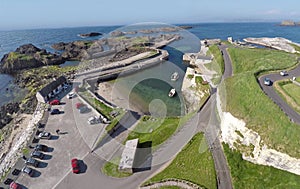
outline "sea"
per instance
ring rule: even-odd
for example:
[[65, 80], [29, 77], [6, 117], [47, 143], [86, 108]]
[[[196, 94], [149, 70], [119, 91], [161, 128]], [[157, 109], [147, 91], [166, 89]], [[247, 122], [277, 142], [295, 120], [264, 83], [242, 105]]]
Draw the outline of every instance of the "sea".
[[[188, 42], [195, 43], [192, 48], [184, 48], [185, 46], [181, 44], [181, 49], [171, 45], [164, 48], [170, 52], [169, 60], [177, 65], [180, 69], [185, 70], [186, 66], [182, 61], [182, 55], [186, 52], [198, 52], [200, 47], [198, 39], [210, 39], [217, 38], [225, 40], [229, 37], [233, 37], [234, 40], [242, 40], [247, 37], [281, 37], [286, 38], [296, 43], [300, 43], [300, 27], [284, 27], [279, 25], [279, 23], [201, 23], [197, 24], [177, 24], [192, 26], [192, 28], [187, 30], [189, 40], [182, 40], [182, 42], [174, 42], [174, 44], [186, 43]], [[93, 40], [108, 36], [111, 31], [117, 30], [130, 30], [131, 26], [98, 26], [96, 27], [84, 27], [66, 28], [44, 29], [21, 30], [9, 31], [0, 31], [0, 59], [5, 54], [15, 50], [21, 45], [30, 43], [40, 48], [43, 48], [51, 52], [56, 52], [51, 47], [52, 44], [60, 42], [69, 42], [79, 40]], [[15, 101], [22, 98], [22, 94], [26, 92], [14, 85], [12, 76], [4, 74], [0, 74], [0, 106], [8, 102]], [[164, 82], [161, 82], [163, 87], [157, 86], [156, 78], [152, 78], [152, 82], [149, 78], [136, 85], [133, 91], [140, 94], [138, 96], [146, 96], [156, 90], [160, 93], [163, 89], [168, 91], [171, 86]], [[179, 110], [174, 112], [174, 110], [180, 109], [180, 100], [178, 97], [177, 102], [178, 104], [171, 102], [172, 108], [171, 115], [179, 115], [183, 111]], [[104, 34], [100, 36], [87, 38], [81, 38], [79, 34], [92, 32], [99, 32]], [[61, 66], [78, 65], [78, 62], [67, 62]], [[153, 72], [161, 70], [161, 68], [150, 68]], [[165, 97], [164, 97], [166, 102], [171, 100]], [[149, 98], [146, 102], [152, 102]], [[144, 88], [150, 85], [149, 89]]]

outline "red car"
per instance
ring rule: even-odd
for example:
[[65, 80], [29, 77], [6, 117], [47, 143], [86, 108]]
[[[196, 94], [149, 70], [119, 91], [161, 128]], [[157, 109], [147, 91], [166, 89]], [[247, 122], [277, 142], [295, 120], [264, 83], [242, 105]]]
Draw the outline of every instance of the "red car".
[[77, 109], [79, 109], [84, 106], [86, 106], [82, 103], [76, 103], [75, 105]]
[[54, 100], [53, 100], [48, 104], [53, 105], [59, 105], [60, 103], [60, 101], [56, 99]]
[[78, 174], [80, 172], [79, 163], [78, 159], [77, 158], [73, 158], [71, 161], [72, 169], [73, 173]]
[[10, 189], [21, 189], [22, 188], [21, 185], [15, 182], [11, 182], [10, 187]]

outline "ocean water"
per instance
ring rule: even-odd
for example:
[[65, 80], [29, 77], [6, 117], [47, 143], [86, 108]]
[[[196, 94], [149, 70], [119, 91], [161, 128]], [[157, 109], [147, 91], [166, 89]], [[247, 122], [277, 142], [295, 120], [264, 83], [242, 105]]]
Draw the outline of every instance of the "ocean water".
[[[300, 43], [300, 27], [285, 27], [279, 26], [279, 23], [203, 23], [199, 24], [189, 24], [194, 27], [186, 31], [192, 33], [183, 40], [175, 42], [164, 49], [170, 51], [170, 61], [174, 63], [183, 70], [186, 70], [186, 65], [182, 64], [181, 57], [184, 52], [195, 52], [199, 50], [199, 43], [197, 38], [202, 39], [219, 38], [225, 40], [230, 36], [238, 40], [248, 37], [283, 37], [298, 43]], [[81, 33], [98, 32], [103, 33], [105, 37], [110, 32], [121, 27], [119, 26], [114, 26], [104, 27], [98, 26], [100, 27], [85, 27], [69, 28], [47, 29], [22, 30], [14, 31], [0, 31], [0, 58], [2, 58], [4, 54], [14, 50], [21, 45], [31, 43], [40, 48], [44, 48], [50, 52], [54, 52], [50, 45], [59, 42], [68, 42], [78, 40], [83, 40], [98, 39], [103, 36], [99, 36], [91, 38], [81, 38], [77, 35]], [[17, 87], [12, 84], [12, 77], [7, 75], [0, 74], [0, 105], [1, 105], [17, 97], [16, 96], [14, 91], [18, 91]], [[192, 44], [181, 44], [179, 43], [194, 43]], [[181, 49], [177, 48], [179, 44]], [[149, 81], [144, 83], [149, 83]]]

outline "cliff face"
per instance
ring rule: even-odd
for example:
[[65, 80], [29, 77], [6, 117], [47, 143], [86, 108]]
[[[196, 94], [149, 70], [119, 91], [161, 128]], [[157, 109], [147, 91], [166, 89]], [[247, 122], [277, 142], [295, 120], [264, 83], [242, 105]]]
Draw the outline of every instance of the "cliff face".
[[45, 49], [40, 49], [31, 44], [27, 44], [21, 46], [14, 51], [4, 55], [0, 62], [0, 72], [3, 73], [13, 73], [20, 70], [39, 67], [47, 65], [57, 65], [63, 63], [64, 63], [64, 59], [58, 55], [47, 52]]

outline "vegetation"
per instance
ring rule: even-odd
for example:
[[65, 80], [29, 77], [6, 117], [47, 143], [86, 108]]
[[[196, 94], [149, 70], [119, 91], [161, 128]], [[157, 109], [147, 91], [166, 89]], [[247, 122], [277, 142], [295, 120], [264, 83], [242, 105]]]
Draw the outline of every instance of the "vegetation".
[[194, 76], [193, 74], [189, 74], [188, 73], [187, 78], [191, 80], [192, 78], [193, 80]]
[[114, 128], [118, 123], [121, 118], [126, 114], [126, 111], [120, 110], [119, 113], [119, 115], [112, 119], [110, 124], [105, 127], [107, 128], [105, 128], [107, 132], [108, 132]]
[[255, 76], [264, 71], [281, 70], [294, 66], [297, 62], [298, 56], [280, 51], [265, 49], [248, 49], [230, 48], [229, 51], [233, 62], [234, 76], [225, 80], [226, 91], [221, 92], [224, 96], [226, 93], [226, 101], [223, 99], [226, 104], [223, 109], [232, 113], [236, 117], [242, 119], [247, 123], [247, 127], [259, 133], [262, 139], [269, 147], [284, 153], [286, 153], [294, 157], [300, 157], [300, 151], [299, 147], [300, 143], [299, 139], [300, 135], [300, 127], [295, 124], [291, 123], [289, 119], [273, 101], [266, 96], [260, 88]]
[[29, 61], [34, 59], [33, 56], [28, 55], [24, 54], [21, 54], [17, 52], [10, 52], [8, 55], [8, 59], [6, 60], [11, 61], [20, 60]]
[[119, 171], [118, 168], [119, 163], [121, 158], [119, 157], [115, 158], [114, 158], [110, 161], [104, 164], [104, 165], [101, 170], [104, 174], [108, 175], [108, 176], [121, 178], [122, 177], [127, 177], [131, 175], [132, 175], [132, 174], [124, 172]]
[[300, 113], [300, 86], [298, 86], [294, 84], [290, 81], [289, 80], [287, 81], [280, 81], [274, 85], [278, 93], [289, 105], [290, 106], [294, 108], [294, 110]]
[[257, 165], [249, 162], [242, 159], [242, 155], [235, 150], [231, 150], [228, 145], [223, 144], [223, 146], [231, 172], [232, 181], [235, 189], [254, 188], [292, 188], [296, 188], [300, 186], [300, 176], [268, 166]]
[[217, 45], [211, 45], [209, 48], [209, 52], [208, 50], [207, 55], [211, 55], [215, 58], [213, 58], [211, 63], [205, 64], [205, 66], [207, 69], [215, 71], [217, 73], [214, 76], [213, 80], [212, 78], [213, 83], [217, 84], [218, 83], [221, 81], [221, 78], [223, 74], [225, 69], [225, 65], [224, 62], [223, 57]]
[[300, 47], [299, 46], [294, 44], [290, 44], [291, 46], [295, 48], [295, 50], [300, 52]]
[[153, 118], [149, 116], [143, 116], [140, 120], [138, 124], [134, 129], [133, 131], [128, 134], [127, 140], [136, 139], [134, 138], [139, 138], [139, 143], [143, 143], [145, 142], [152, 141], [152, 147], [156, 147], [161, 144], [169, 138], [177, 129], [180, 125], [180, 118], [176, 117], [157, 118]]
[[209, 150], [202, 152], [199, 151], [201, 146], [204, 140], [205, 141], [203, 133], [197, 133], [191, 140], [166, 169], [156, 175], [144, 184], [154, 183], [166, 179], [170, 178], [174, 178], [188, 181], [196, 184], [204, 188], [212, 189], [217, 188], [216, 177], [213, 160], [212, 156]]

